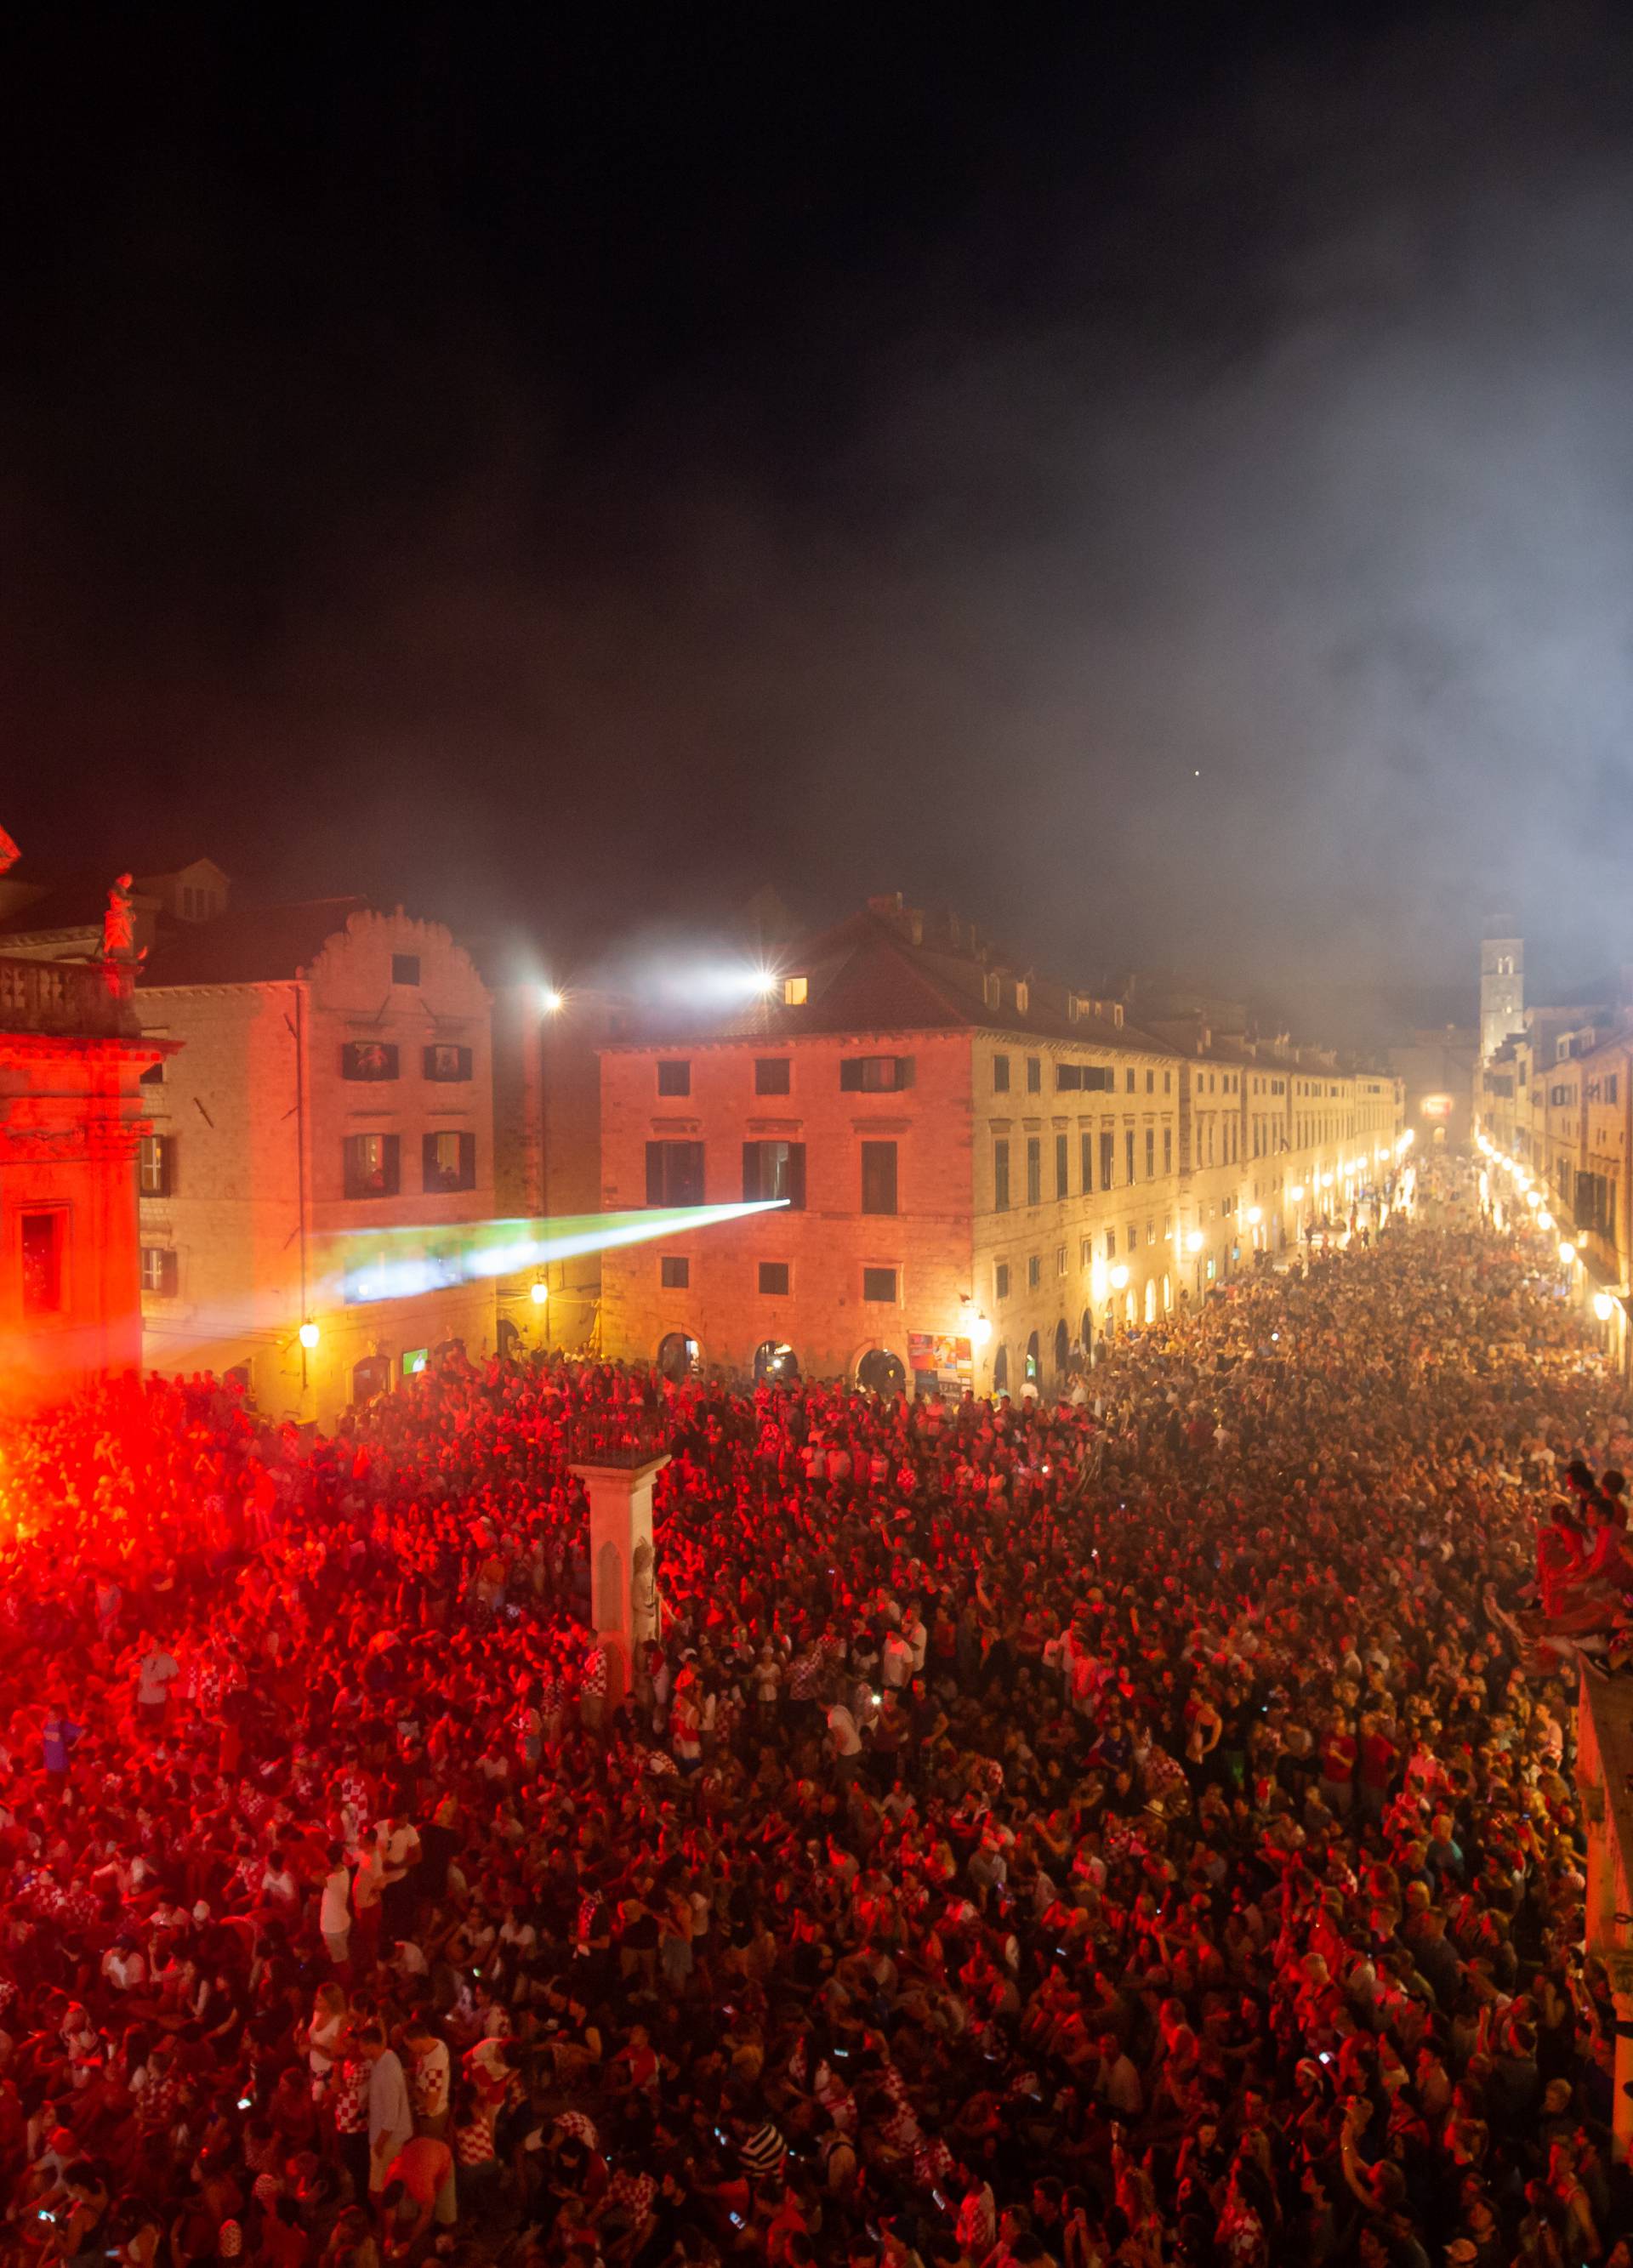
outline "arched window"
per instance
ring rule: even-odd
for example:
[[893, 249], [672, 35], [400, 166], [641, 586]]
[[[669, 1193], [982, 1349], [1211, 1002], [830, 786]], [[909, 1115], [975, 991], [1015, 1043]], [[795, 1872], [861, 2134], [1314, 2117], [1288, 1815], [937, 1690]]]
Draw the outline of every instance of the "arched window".
[[1069, 1352], [1069, 1336], [1066, 1321], [1062, 1318], [1057, 1323], [1054, 1337], [1054, 1368], [1057, 1378], [1064, 1378], [1068, 1369]]
[[1084, 1358], [1086, 1363], [1093, 1359], [1094, 1326], [1091, 1309], [1086, 1307], [1083, 1312], [1081, 1321], [1081, 1335]]
[[1039, 1376], [1040, 1364], [1040, 1348], [1038, 1334], [1035, 1331], [1030, 1335], [1027, 1344], [1025, 1357], [1025, 1382], [1036, 1383]]
[[671, 1382], [680, 1383], [691, 1377], [697, 1366], [699, 1350], [698, 1342], [685, 1332], [670, 1332], [661, 1342], [657, 1355], [657, 1366], [661, 1374]]
[[359, 1360], [352, 1368], [352, 1400], [359, 1405], [365, 1404], [388, 1389], [391, 1382], [391, 1361], [388, 1356], [376, 1355]]
[[757, 1382], [777, 1384], [793, 1384], [798, 1381], [801, 1374], [798, 1359], [792, 1348], [784, 1343], [768, 1340], [760, 1344], [755, 1351], [753, 1371]]
[[1156, 1311], [1156, 1285], [1154, 1278], [1147, 1280], [1144, 1300], [1144, 1321], [1148, 1325], [1155, 1322]]
[[994, 1396], [1007, 1392], [1009, 1382], [1009, 1370], [1007, 1347], [1001, 1344], [995, 1350], [993, 1363], [993, 1389]]
[[864, 1354], [858, 1366], [858, 1384], [866, 1391], [892, 1397], [905, 1389], [906, 1381], [905, 1368], [900, 1359], [884, 1349], [874, 1348]]
[[1172, 1301], [1171, 1277], [1164, 1272], [1162, 1284], [1162, 1301], [1163, 1312], [1166, 1314], [1171, 1312]]

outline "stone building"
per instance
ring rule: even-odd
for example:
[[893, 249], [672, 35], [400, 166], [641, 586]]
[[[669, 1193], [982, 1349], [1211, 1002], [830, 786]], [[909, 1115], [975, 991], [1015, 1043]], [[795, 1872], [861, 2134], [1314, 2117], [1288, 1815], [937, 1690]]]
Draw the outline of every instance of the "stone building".
[[1400, 1130], [1397, 1083], [1280, 1043], [1219, 1045], [1199, 1020], [1155, 1030], [1130, 1025], [1120, 1005], [1013, 967], [957, 923], [935, 924], [889, 898], [784, 956], [777, 990], [747, 1014], [613, 1041], [602, 1049], [602, 1204], [608, 1209], [774, 1198], [783, 1209], [724, 1229], [602, 1256], [606, 1351], [665, 1363], [854, 1377], [869, 1385], [969, 1382], [979, 1392], [1058, 1385], [1111, 1333], [1149, 1323], [1296, 1237], [1326, 1189], [1325, 1212], [1386, 1183]]
[[142, 1352], [134, 1160], [144, 1130], [142, 1074], [160, 1064], [167, 1050], [142, 1035], [132, 1007], [132, 967], [107, 961], [65, 964], [0, 954], [0, 1401], [8, 1406], [67, 1392], [97, 1373], [136, 1366]]
[[493, 1279], [465, 1272], [469, 1245], [456, 1231], [494, 1215], [490, 997], [466, 953], [445, 928], [342, 899], [228, 912], [164, 930], [151, 954], [134, 1004], [144, 1033], [186, 1047], [144, 1092], [152, 1128], [141, 1147], [138, 1174], [146, 1361], [154, 1368], [237, 1370], [268, 1414], [329, 1423], [352, 1400], [394, 1385], [451, 1343], [477, 1356], [495, 1344]]

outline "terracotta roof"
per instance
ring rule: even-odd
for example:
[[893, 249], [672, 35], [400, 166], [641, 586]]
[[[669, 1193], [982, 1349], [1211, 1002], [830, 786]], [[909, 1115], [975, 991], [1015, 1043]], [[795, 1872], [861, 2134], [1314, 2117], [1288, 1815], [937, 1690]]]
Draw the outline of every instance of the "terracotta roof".
[[208, 923], [174, 926], [163, 936], [143, 968], [138, 983], [143, 990], [161, 987], [268, 983], [292, 980], [315, 961], [328, 939], [344, 930], [350, 915], [369, 909], [366, 899], [346, 896], [269, 907], [234, 909]]
[[989, 1006], [983, 994], [986, 964], [931, 946], [917, 946], [893, 921], [867, 909], [779, 955], [781, 970], [807, 976], [807, 1002], [793, 1007], [774, 998], [711, 1018], [649, 1019], [612, 1045], [633, 1048], [757, 1040], [770, 1044], [813, 1035], [925, 1031], [986, 1030], [1090, 1048], [1172, 1055], [1180, 1051], [1156, 1035], [1087, 1013], [1075, 1019], [1031, 998], [1025, 1012], [1015, 1005], [1012, 976], [1006, 976], [1004, 1005]]

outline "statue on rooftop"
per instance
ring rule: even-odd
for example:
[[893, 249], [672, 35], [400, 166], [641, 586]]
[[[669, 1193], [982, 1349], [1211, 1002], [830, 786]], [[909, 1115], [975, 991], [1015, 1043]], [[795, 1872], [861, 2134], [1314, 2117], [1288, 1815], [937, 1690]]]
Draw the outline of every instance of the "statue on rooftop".
[[120, 874], [110, 889], [103, 924], [103, 958], [107, 961], [128, 960], [134, 957], [134, 916], [131, 896], [132, 875], [127, 873]]

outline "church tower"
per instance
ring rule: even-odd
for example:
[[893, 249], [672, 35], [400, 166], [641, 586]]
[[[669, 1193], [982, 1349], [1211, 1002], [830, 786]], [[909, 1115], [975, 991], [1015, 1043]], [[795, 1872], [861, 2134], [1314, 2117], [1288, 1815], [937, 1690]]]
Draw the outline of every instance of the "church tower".
[[1523, 1029], [1524, 985], [1524, 939], [1511, 936], [1488, 936], [1482, 940], [1481, 951], [1480, 1045], [1482, 1061], [1488, 1061], [1508, 1036]]

